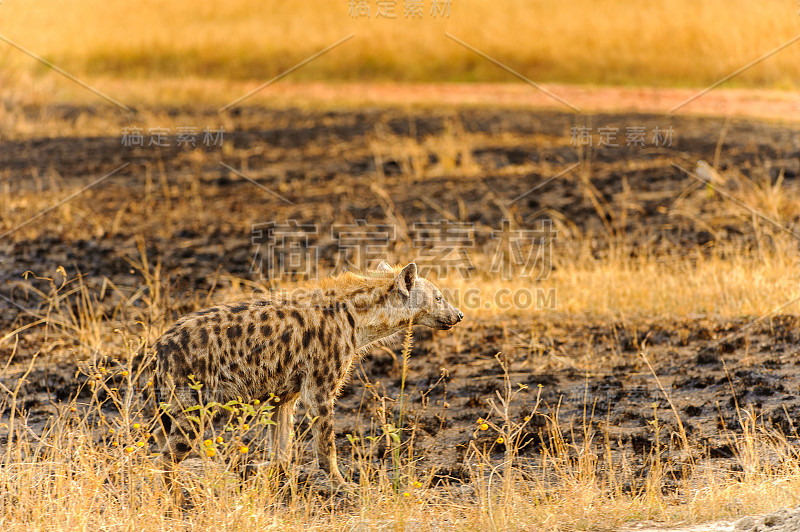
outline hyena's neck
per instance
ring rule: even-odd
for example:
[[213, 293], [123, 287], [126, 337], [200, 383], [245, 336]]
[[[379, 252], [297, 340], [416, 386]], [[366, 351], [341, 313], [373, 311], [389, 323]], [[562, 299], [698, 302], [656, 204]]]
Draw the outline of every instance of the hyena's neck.
[[321, 281], [312, 286], [311, 294], [319, 294], [326, 304], [344, 305], [352, 314], [355, 324], [357, 349], [362, 349], [373, 343], [404, 330], [412, 316], [405, 316], [408, 312], [401, 303], [396, 293], [395, 282], [395, 275], [391, 273], [373, 273], [369, 276], [365, 276], [347, 273]]
[[407, 328], [407, 323], [393, 324], [365, 323], [360, 325], [356, 319], [356, 335], [357, 349], [362, 349], [374, 343], [399, 333]]
[[411, 316], [406, 316], [407, 310], [399, 301], [397, 296], [393, 291], [394, 287], [393, 283], [385, 283], [366, 290], [355, 291], [347, 297], [348, 305], [352, 308], [355, 321], [357, 349], [361, 349], [373, 343], [393, 335], [405, 329]]

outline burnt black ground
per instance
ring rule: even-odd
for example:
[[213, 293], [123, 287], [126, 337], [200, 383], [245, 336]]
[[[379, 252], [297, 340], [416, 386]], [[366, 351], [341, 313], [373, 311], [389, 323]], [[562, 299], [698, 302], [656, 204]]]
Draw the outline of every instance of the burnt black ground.
[[[158, 329], [194, 307], [227, 275], [256, 280], [252, 225], [272, 220], [319, 224], [319, 232], [310, 239], [325, 266], [333, 263], [336, 251], [330, 225], [364, 219], [374, 223], [434, 221], [447, 217], [476, 225], [475, 253], [491, 249], [490, 233], [509, 215], [522, 227], [535, 228], [538, 221], [557, 213], [573, 227], [572, 242], [588, 242], [595, 256], [608, 251], [608, 233], [579, 178], [571, 174], [548, 180], [575, 162], [591, 165], [593, 187], [608, 206], [626, 192], [637, 205], [623, 217], [612, 209], [606, 215], [633, 251], [646, 248], [649, 253], [695, 253], [713, 246], [752, 246], [756, 240], [749, 214], [719, 216], [720, 198], [707, 198], [698, 182], [674, 165], [691, 170], [699, 158], [713, 161], [719, 147], [719, 169], [775, 178], [782, 168], [785, 188], [797, 191], [800, 168], [800, 144], [796, 128], [758, 122], [656, 115], [606, 115], [582, 117], [564, 113], [493, 109], [408, 112], [396, 109], [333, 112], [244, 108], [230, 118], [236, 127], [225, 135], [225, 147], [178, 148], [173, 134], [168, 148], [121, 146], [120, 136], [0, 141], [0, 172], [10, 194], [52, 194], [54, 202], [125, 163], [130, 165], [74, 199], [71, 218], [57, 210], [0, 239], [0, 332], [5, 333], [35, 320], [20, 308], [39, 309], [43, 302], [24, 285], [47, 289], [48, 282], [22, 278], [25, 271], [51, 276], [60, 264], [71, 278], [79, 274], [94, 294], [108, 281], [120, 288], [97, 297], [96, 306], [110, 316], [124, 294], [130, 296], [143, 286], [142, 276], [130, 263], [139, 257], [137, 237], [141, 237], [149, 257], [161, 261], [163, 284], [172, 304], [152, 323]], [[566, 434], [587, 424], [596, 430], [598, 442], [606, 436], [641, 459], [654, 447], [653, 402], [661, 422], [663, 444], [675, 437], [678, 423], [640, 352], [641, 345], [677, 409], [698, 455], [718, 461], [721, 468], [735, 468], [735, 452], [720, 430], [741, 431], [736, 407], [753, 410], [762, 426], [794, 438], [800, 410], [798, 366], [798, 317], [781, 315], [753, 323], [753, 316], [727, 320], [712, 315], [683, 320], [650, 316], [631, 317], [622, 322], [565, 315], [556, 310], [466, 321], [448, 333], [418, 331], [409, 365], [410, 418], [426, 466], [439, 467], [442, 476], [464, 478], [466, 445], [473, 437], [480, 446], [495, 441], [490, 431], [475, 433], [476, 419], [488, 413], [486, 401], [503, 382], [496, 354], [503, 352], [513, 382], [531, 387], [513, 407], [518, 420], [530, 411], [541, 383], [542, 414], [557, 410]], [[461, 124], [465, 132], [485, 135], [467, 146], [481, 171], [414, 179], [401, 174], [402, 161], [391, 156], [394, 137], [448, 136], [448, 122]], [[75, 367], [83, 361], [73, 339], [66, 336], [39, 359], [21, 393], [32, 426], [38, 426], [76, 391]], [[345, 435], [368, 427], [376, 406], [371, 389], [391, 397], [399, 396], [400, 370], [387, 352], [376, 349], [338, 401], [336, 428], [342, 455], [350, 451]], [[20, 333], [17, 354], [3, 382], [10, 387], [44, 340], [41, 326]], [[533, 460], [547, 438], [542, 416], [534, 416], [521, 454]], [[172, 110], [193, 126], [219, 123], [214, 111]], [[594, 127], [594, 147], [579, 149], [570, 144], [572, 126]], [[683, 196], [704, 219], [704, 223], [669, 213], [677, 198]], [[597, 147], [597, 127], [619, 127], [618, 147]], [[646, 147], [625, 147], [625, 127], [645, 126]], [[650, 137], [654, 128], [673, 128], [673, 146], [653, 147]], [[401, 232], [386, 252], [389, 257], [409, 254], [409, 240]], [[381, 142], [383, 181], [377, 179], [375, 139]], [[91, 110], [59, 109], [70, 119]], [[259, 185], [228, 171], [222, 162], [242, 172]], [[427, 394], [424, 409], [420, 397], [444, 374], [443, 380]], [[4, 359], [13, 350], [7, 340], [0, 347]], [[114, 318], [124, 325], [128, 311], [123, 309]], [[381, 386], [367, 390], [361, 376]], [[510, 202], [538, 185], [536, 192]]]

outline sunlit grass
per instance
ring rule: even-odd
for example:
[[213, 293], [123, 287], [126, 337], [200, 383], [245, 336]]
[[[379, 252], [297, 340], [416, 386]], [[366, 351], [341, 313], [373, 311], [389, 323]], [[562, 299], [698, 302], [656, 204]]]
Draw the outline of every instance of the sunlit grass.
[[[122, 1], [9, 0], [0, 5], [0, 33], [77, 76], [88, 79], [140, 79], [161, 80], [195, 78], [222, 80], [267, 80], [351, 33], [354, 38], [291, 74], [293, 80], [476, 81], [517, 81], [506, 72], [445, 36], [446, 31], [538, 82], [620, 85], [706, 86], [793, 38], [800, 30], [796, 4], [777, 0], [755, 3], [737, 0], [631, 2], [626, 0], [580, 1], [565, 4], [532, 0], [501, 4], [464, 0], [452, 3], [449, 18], [433, 18], [427, 1], [422, 18], [405, 19], [402, 2], [397, 2], [398, 19], [378, 18], [373, 4], [370, 18], [350, 16], [348, 1], [320, 0], [307, 4], [243, 0], [199, 6], [186, 0], [167, 3], [145, 0], [132, 10]], [[800, 83], [800, 47], [792, 46], [736, 77], [727, 85], [792, 89]], [[3, 42], [0, 55], [10, 85], [3, 90], [26, 89], [25, 72], [34, 74], [33, 84], [57, 74]]]

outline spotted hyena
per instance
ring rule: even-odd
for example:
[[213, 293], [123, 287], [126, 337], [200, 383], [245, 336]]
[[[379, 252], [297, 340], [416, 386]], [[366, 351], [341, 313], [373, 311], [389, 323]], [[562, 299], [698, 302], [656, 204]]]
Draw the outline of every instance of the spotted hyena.
[[168, 404], [168, 412], [161, 415], [163, 431], [158, 437], [163, 465], [168, 469], [188, 456], [198, 431], [184, 412], [199, 401], [198, 392], [191, 388], [190, 375], [202, 385], [203, 401], [224, 402], [238, 398], [246, 402], [274, 397], [278, 399], [270, 436], [273, 449], [284, 464], [290, 457], [290, 438], [296, 401], [300, 399], [312, 417], [317, 418], [312, 427], [318, 463], [335, 484], [345, 482], [337, 466], [332, 419], [334, 401], [348, 377], [352, 364], [371, 344], [404, 330], [410, 322], [442, 330], [449, 329], [463, 319], [463, 314], [447, 302], [434, 284], [418, 276], [416, 264], [393, 268], [383, 261], [375, 272], [348, 273], [299, 287], [291, 293], [219, 306], [193, 313], [176, 322], [155, 344], [156, 358], [155, 382], [159, 402]]

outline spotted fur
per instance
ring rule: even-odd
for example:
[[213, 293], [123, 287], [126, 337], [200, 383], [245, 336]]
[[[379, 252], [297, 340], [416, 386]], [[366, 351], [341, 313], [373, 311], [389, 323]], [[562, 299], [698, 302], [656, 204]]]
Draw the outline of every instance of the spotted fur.
[[[440, 291], [430, 282], [417, 276], [416, 264], [393, 268], [383, 261], [375, 272], [351, 273], [300, 286], [290, 293], [210, 308], [188, 315], [177, 322], [155, 343], [156, 359], [155, 382], [159, 402], [168, 406], [168, 413], [162, 415], [164, 432], [158, 436], [163, 464], [168, 469], [188, 456], [198, 432], [184, 411], [201, 400], [223, 402], [238, 398], [246, 402], [277, 397], [276, 425], [270, 427], [272, 448], [284, 464], [291, 456], [290, 438], [296, 401], [301, 400], [315, 421], [312, 426], [318, 463], [334, 483], [345, 482], [337, 466], [333, 427], [334, 400], [347, 380], [353, 363], [372, 344], [402, 331], [410, 322], [439, 329], [449, 329], [463, 318], [463, 314], [444, 300]], [[200, 392], [192, 389], [190, 376], [203, 385]]]

